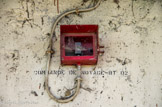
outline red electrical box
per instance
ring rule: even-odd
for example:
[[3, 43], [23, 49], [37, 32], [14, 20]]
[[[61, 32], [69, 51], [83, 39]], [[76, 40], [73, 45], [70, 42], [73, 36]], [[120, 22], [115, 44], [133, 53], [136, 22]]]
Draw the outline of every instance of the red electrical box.
[[61, 64], [66, 65], [73, 65], [77, 64], [86, 65], [93, 65], [97, 63], [98, 59], [98, 54], [100, 53], [100, 49], [98, 48], [103, 48], [99, 46], [98, 39], [98, 25], [61, 25], [60, 28], [60, 38], [61, 56]]

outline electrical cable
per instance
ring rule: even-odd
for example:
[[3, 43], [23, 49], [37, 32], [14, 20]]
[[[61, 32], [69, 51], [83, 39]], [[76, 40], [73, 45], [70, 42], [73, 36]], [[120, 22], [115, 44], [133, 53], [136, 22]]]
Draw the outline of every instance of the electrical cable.
[[54, 96], [51, 92], [49, 88], [48, 81], [49, 73], [48, 73], [50, 69], [50, 65], [52, 57], [53, 50], [52, 49], [52, 41], [53, 35], [55, 31], [57, 25], [60, 20], [64, 17], [68, 15], [74, 13], [78, 13], [76, 14], [83, 12], [88, 12], [93, 10], [97, 8], [100, 4], [102, 0], [98, 0], [98, 2], [93, 7], [82, 9], [73, 9], [61, 14], [62, 15], [58, 16], [53, 25], [52, 28], [50, 35], [49, 45], [47, 53], [48, 55], [46, 67], [45, 83], [45, 88], [47, 92], [50, 97], [50, 98], [59, 103], [67, 103], [71, 101], [78, 95], [81, 85], [81, 69], [80, 65], [77, 65], [77, 69], [78, 67], [76, 82], [77, 80], [77, 86], [76, 86], [74, 94], [71, 95], [67, 97], [62, 98], [58, 98]]

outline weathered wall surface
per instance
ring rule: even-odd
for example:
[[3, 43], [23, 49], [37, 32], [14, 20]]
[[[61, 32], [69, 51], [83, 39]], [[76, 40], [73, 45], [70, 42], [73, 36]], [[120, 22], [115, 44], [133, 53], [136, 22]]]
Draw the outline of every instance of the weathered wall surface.
[[[77, 69], [72, 66], [60, 66], [59, 33], [59, 25], [62, 24], [99, 24], [99, 32], [100, 44], [105, 45], [105, 54], [99, 57], [99, 61], [96, 67], [94, 66], [83, 66], [82, 71], [93, 71], [92, 73], [88, 72], [82, 75], [83, 79], [82, 88], [79, 94], [74, 101], [66, 104], [59, 104], [49, 99], [49, 98], [43, 87], [44, 81], [44, 75], [37, 71], [45, 70], [46, 60], [45, 52], [48, 45], [49, 35], [52, 24], [58, 15], [56, 7], [53, 4], [53, 0], [0, 0], [0, 107], [90, 107], [88, 106], [97, 107], [162, 107], [162, 29], [162, 0], [119, 0], [118, 4], [111, 0], [102, 1], [101, 5], [94, 11], [86, 13], [81, 13], [79, 18], [77, 15], [70, 15], [62, 20], [57, 26], [56, 33], [57, 40], [54, 45], [54, 48], [56, 52], [53, 56], [51, 70], [62, 70], [63, 73], [57, 75], [54, 73], [50, 77], [50, 86], [53, 93], [58, 96], [64, 96], [65, 91], [72, 88], [74, 84], [73, 80], [76, 77], [68, 71]], [[83, 0], [60, 0], [59, 7], [60, 5], [60, 13], [68, 9], [87, 6], [90, 2], [89, 1], [81, 6]]]

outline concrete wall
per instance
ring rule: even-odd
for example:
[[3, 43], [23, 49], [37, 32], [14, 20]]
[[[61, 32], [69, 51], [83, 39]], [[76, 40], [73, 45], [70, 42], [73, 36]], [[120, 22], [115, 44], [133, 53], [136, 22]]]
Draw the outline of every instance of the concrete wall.
[[[0, 107], [91, 107], [162, 107], [162, 37], [162, 0], [119, 0], [119, 3], [116, 3], [112, 0], [103, 0], [99, 8], [91, 12], [85, 13], [81, 13], [79, 17], [73, 14], [61, 20], [61, 21], [57, 27], [56, 32], [57, 41], [55, 41], [54, 48], [56, 52], [53, 56], [51, 70], [62, 71], [59, 75], [55, 72], [50, 75], [50, 86], [53, 93], [57, 96], [64, 96], [65, 90], [73, 88], [75, 75], [71, 74], [70, 70], [76, 70], [76, 68], [72, 66], [61, 66], [60, 63], [59, 32], [59, 25], [64, 24], [99, 24], [99, 32], [100, 44], [105, 45], [105, 54], [99, 57], [98, 65], [94, 66], [82, 66], [82, 71], [92, 71], [92, 73], [88, 72], [84, 72], [83, 76], [82, 88], [79, 94], [74, 101], [66, 104], [59, 104], [50, 99], [43, 87], [44, 81], [44, 75], [37, 71], [45, 70], [45, 67], [47, 58], [45, 54], [48, 45], [49, 35], [52, 24], [58, 15], [56, 6], [53, 5], [53, 0], [0, 0]], [[87, 6], [91, 2], [89, 1], [83, 4], [82, 0], [59, 0], [60, 12], [61, 13], [68, 9]]]

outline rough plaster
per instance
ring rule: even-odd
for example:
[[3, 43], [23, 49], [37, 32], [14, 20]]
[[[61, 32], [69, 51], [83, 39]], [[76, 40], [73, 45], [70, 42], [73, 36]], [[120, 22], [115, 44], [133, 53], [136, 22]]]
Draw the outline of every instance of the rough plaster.
[[[50, 84], [52, 92], [59, 97], [60, 96], [64, 96], [65, 90], [73, 88], [75, 75], [70, 75], [69, 70], [75, 70], [76, 68], [72, 66], [60, 66], [59, 35], [59, 25], [62, 24], [99, 24], [99, 30], [100, 44], [105, 45], [105, 54], [99, 57], [99, 61], [97, 66], [83, 66], [82, 71], [92, 71], [94, 70], [93, 74], [84, 72], [83, 77], [82, 89], [81, 89], [79, 94], [74, 101], [66, 104], [59, 104], [49, 99], [49, 98], [43, 87], [44, 81], [44, 75], [37, 72], [39, 70], [45, 70], [46, 58], [45, 52], [48, 45], [49, 34], [52, 24], [58, 15], [56, 7], [53, 4], [53, 0], [0, 0], [0, 107], [90, 107], [88, 106], [97, 107], [162, 107], [162, 47], [162, 0], [118, 0], [103, 0], [99, 8], [94, 11], [86, 13], [81, 13], [79, 17], [76, 15], [70, 15], [62, 20], [59, 24], [57, 27], [56, 32], [57, 41], [55, 41], [54, 48], [56, 52], [53, 56], [52, 63], [52, 70], [63, 70], [65, 74], [55, 75], [50, 75]], [[90, 1], [83, 4], [81, 0], [60, 0], [60, 13], [68, 9], [87, 6]], [[104, 75], [99, 73], [94, 75], [95, 71], [103, 71]], [[116, 72], [111, 74], [111, 71]]]

